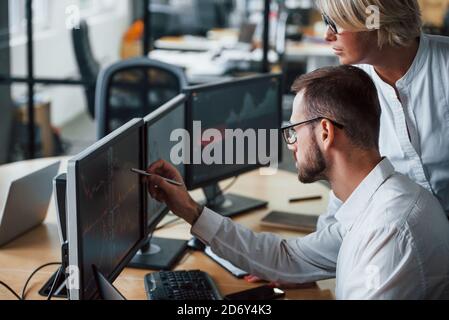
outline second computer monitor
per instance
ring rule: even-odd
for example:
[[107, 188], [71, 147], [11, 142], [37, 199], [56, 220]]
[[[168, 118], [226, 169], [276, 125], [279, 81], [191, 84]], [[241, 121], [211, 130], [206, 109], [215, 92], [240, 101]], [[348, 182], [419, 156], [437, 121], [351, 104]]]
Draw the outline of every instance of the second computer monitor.
[[[239, 204], [241, 198], [231, 197], [226, 200], [220, 193], [217, 183], [222, 180], [242, 174], [267, 165], [276, 166], [281, 159], [281, 138], [279, 130], [282, 120], [282, 84], [281, 75], [269, 74], [239, 79], [221, 83], [194, 87], [187, 90], [188, 95], [186, 125], [191, 137], [190, 163], [186, 171], [186, 183], [189, 189], [203, 188], [208, 199], [206, 204], [227, 216], [237, 214], [267, 203], [255, 203], [251, 206], [246, 200]], [[233, 210], [226, 210], [225, 207], [231, 207], [234, 203], [237, 207]], [[247, 202], [248, 206], [243, 203]]]
[[[265, 156], [270, 152], [278, 158], [280, 136], [278, 131], [281, 124], [282, 98], [281, 79], [280, 75], [263, 75], [217, 84], [196, 87], [192, 87], [189, 91], [187, 128], [191, 135], [192, 143], [192, 155], [191, 159], [192, 165], [188, 166], [186, 177], [187, 183], [190, 189], [198, 188], [263, 166], [259, 160], [261, 138], [266, 141]], [[221, 142], [222, 152], [221, 157], [217, 157], [212, 164], [204, 163], [206, 146]], [[209, 129], [219, 130], [222, 140], [220, 141], [207, 140], [203, 135]], [[233, 148], [226, 148], [228, 135], [225, 130], [233, 130], [234, 135]], [[270, 130], [277, 131], [277, 145], [272, 145], [270, 150]], [[201, 164], [195, 163], [194, 154], [201, 150]], [[239, 144], [237, 140], [245, 137], [245, 148], [238, 148]], [[238, 136], [239, 130], [243, 131], [244, 136]], [[239, 156], [244, 156], [244, 161], [239, 161]], [[228, 159], [232, 151], [232, 161]], [[202, 137], [196, 137], [200, 133]], [[197, 161], [200, 155], [196, 155]], [[250, 144], [255, 142], [256, 146]], [[212, 157], [216, 156], [212, 153]]]
[[[185, 102], [186, 98], [184, 94], [180, 94], [144, 118], [146, 141], [144, 151], [146, 155], [146, 168], [158, 160], [164, 160], [171, 163], [171, 152], [176, 143], [171, 140], [172, 132], [178, 129], [183, 130], [185, 125]], [[167, 214], [169, 210], [165, 204], [159, 202], [147, 195], [147, 229], [150, 236], [145, 244], [132, 260], [129, 265], [130, 267], [157, 270], [170, 270], [182, 256], [186, 248], [186, 241], [174, 239], [158, 238], [152, 236], [159, 223]], [[175, 166], [179, 171], [182, 177], [184, 177], [185, 168], [183, 163], [179, 163]]]
[[[164, 160], [171, 163], [171, 152], [176, 143], [175, 141], [171, 141], [172, 132], [178, 129], [184, 129], [185, 123], [185, 103], [186, 97], [184, 94], [180, 94], [159, 108], [154, 112], [144, 118], [146, 129], [146, 141], [147, 164], [148, 166], [159, 160]], [[148, 199], [148, 221], [149, 227], [158, 222], [163, 211], [166, 210], [166, 205], [155, 200], [150, 197]], [[185, 177], [185, 167], [183, 163], [175, 165], [183, 178]]]

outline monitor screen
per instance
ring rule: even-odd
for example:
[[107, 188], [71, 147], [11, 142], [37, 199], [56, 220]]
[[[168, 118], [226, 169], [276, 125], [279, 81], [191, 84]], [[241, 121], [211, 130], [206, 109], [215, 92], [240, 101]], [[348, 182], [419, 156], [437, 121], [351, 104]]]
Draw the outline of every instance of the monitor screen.
[[131, 172], [132, 168], [142, 169], [144, 159], [142, 153], [143, 121], [135, 119], [123, 126], [95, 144], [69, 162], [68, 173], [68, 210], [69, 264], [78, 268], [79, 274], [78, 286], [70, 287], [70, 299], [96, 299], [97, 289], [92, 267], [94, 264], [102, 274], [112, 282], [135, 254], [146, 237], [145, 221], [146, 221], [144, 193], [145, 187], [140, 177]]
[[[144, 119], [146, 127], [147, 145], [147, 166], [161, 159], [173, 164], [171, 160], [171, 152], [173, 148], [177, 143], [176, 141], [171, 141], [171, 135], [174, 130], [180, 129], [184, 129], [185, 123], [185, 101], [186, 99], [184, 94], [180, 94], [159, 108]], [[147, 203], [147, 208], [148, 226], [152, 230], [159, 221], [168, 210], [165, 204], [163, 204], [148, 196]], [[182, 177], [185, 177], [185, 165], [183, 163], [175, 165]]]
[[[191, 163], [188, 167], [186, 178], [189, 189], [194, 189], [256, 169], [264, 165], [261, 160], [261, 154], [274, 154], [280, 162], [280, 136], [279, 129], [281, 124], [282, 110], [282, 83], [280, 75], [272, 74], [247, 78], [219, 84], [208, 85], [191, 88], [187, 90], [189, 94], [187, 127], [191, 138]], [[273, 144], [271, 135], [274, 129], [277, 144]], [[278, 147], [273, 150], [272, 145]], [[265, 153], [261, 147], [265, 147]]]

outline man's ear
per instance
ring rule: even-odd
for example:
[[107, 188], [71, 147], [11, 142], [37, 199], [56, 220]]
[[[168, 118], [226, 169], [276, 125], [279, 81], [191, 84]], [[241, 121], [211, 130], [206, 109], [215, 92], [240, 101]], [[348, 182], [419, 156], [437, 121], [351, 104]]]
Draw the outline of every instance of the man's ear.
[[327, 120], [328, 119], [323, 119], [320, 123], [320, 141], [324, 150], [328, 150], [331, 146], [333, 146], [335, 139], [335, 128], [331, 121]]

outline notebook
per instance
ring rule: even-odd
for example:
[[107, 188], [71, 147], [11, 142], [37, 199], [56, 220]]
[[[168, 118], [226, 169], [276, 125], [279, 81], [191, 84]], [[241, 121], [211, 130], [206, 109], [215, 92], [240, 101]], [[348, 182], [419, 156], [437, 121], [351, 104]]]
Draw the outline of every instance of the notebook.
[[292, 213], [276, 211], [273, 211], [261, 220], [260, 225], [265, 226], [279, 228], [297, 231], [311, 233], [315, 232], [318, 220], [318, 216]]

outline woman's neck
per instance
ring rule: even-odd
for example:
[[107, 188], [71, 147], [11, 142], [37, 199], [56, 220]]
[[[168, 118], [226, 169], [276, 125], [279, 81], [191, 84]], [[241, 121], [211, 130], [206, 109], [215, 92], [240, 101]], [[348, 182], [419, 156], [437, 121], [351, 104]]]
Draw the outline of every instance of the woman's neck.
[[419, 38], [406, 47], [397, 47], [387, 46], [381, 49], [376, 55], [377, 59], [375, 58], [372, 64], [379, 77], [384, 81], [394, 87], [396, 86], [396, 82], [402, 78], [408, 71], [412, 65], [415, 59], [419, 49]]

